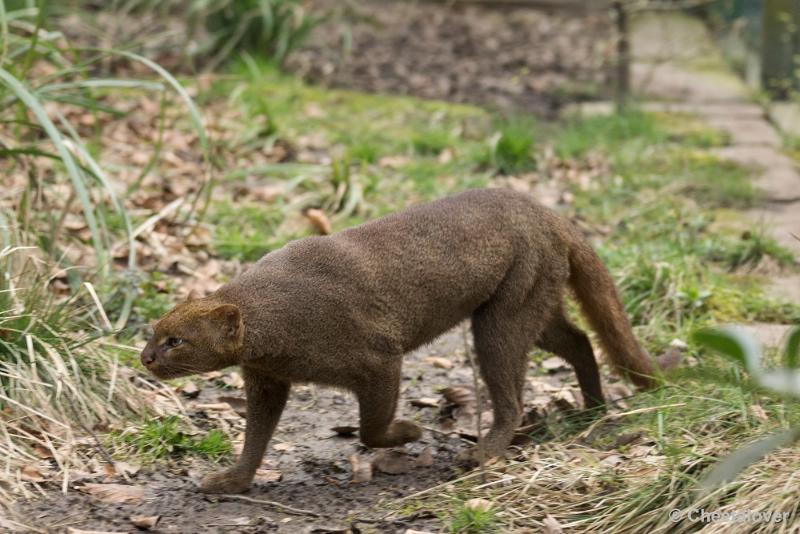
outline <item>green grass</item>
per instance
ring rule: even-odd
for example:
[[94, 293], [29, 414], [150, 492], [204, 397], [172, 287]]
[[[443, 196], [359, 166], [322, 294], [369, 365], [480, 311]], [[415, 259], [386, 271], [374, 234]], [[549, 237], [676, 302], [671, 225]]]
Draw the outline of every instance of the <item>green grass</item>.
[[425, 156], [438, 155], [444, 150], [450, 147], [454, 144], [454, 137], [451, 132], [443, 129], [435, 128], [429, 129], [414, 133], [411, 140], [413, 148], [416, 154]]
[[235, 204], [227, 202], [216, 202], [212, 207], [209, 214], [208, 221], [214, 226], [213, 245], [217, 253], [224, 258], [235, 258], [246, 261], [254, 261], [269, 251], [282, 245], [285, 241], [276, 236], [276, 230], [283, 219], [284, 214], [279, 205], [266, 205], [254, 203], [239, 202]]
[[757, 320], [775, 320], [790, 321], [798, 317], [797, 307], [774, 302], [764, 296], [757, 279], [739, 273], [740, 268], [754, 266], [767, 255], [786, 267], [792, 264], [791, 254], [755, 228], [745, 230], [729, 228], [716, 222], [726, 217], [730, 209], [750, 207], [759, 201], [746, 169], [721, 161], [694, 145], [694, 140], [674, 131], [675, 122], [660, 115], [633, 113], [622, 116], [597, 117], [569, 123], [555, 136], [557, 151], [574, 156], [586, 156], [592, 150], [610, 163], [610, 171], [595, 178], [587, 189], [573, 184], [571, 190], [575, 196], [574, 210], [585, 219], [609, 229], [609, 235], [598, 246], [599, 253], [617, 280], [627, 310], [646, 343], [656, 351], [674, 337], [686, 338], [693, 328], [716, 322], [747, 322]]
[[615, 114], [595, 116], [583, 119], [572, 119], [556, 134], [554, 147], [557, 155], [563, 158], [572, 158], [581, 157], [595, 150], [616, 151], [632, 144], [636, 147], [661, 143], [666, 139], [667, 132], [654, 121], [651, 115], [637, 111], [631, 111], [620, 115]]
[[137, 312], [143, 321], [151, 321], [160, 318], [170, 310], [174, 304], [172, 294], [175, 288], [170, 278], [159, 272], [151, 272], [140, 285], [138, 297], [134, 302], [134, 307]]
[[748, 230], [743, 232], [738, 239], [727, 239], [716, 247], [709, 246], [708, 258], [727, 265], [731, 269], [750, 268], [757, 267], [760, 261], [769, 257], [782, 267], [793, 267], [796, 263], [793, 253], [779, 244], [774, 238], [766, 235], [764, 228], [757, 228], [752, 231]]
[[[474, 107], [415, 99], [312, 87], [282, 73], [269, 63], [248, 59], [232, 66], [233, 77], [219, 79], [198, 99], [209, 102], [223, 98], [244, 117], [262, 116], [268, 111], [271, 139], [279, 138], [294, 146], [304, 139], [314, 138], [323, 142], [332, 158], [329, 166], [284, 166], [287, 170], [280, 174], [280, 164], [261, 169], [235, 169], [227, 178], [228, 185], [243, 180], [248, 174], [273, 179], [299, 180], [296, 190], [306, 201], [296, 205], [255, 203], [240, 200], [235, 203], [218, 196], [209, 211], [209, 221], [214, 225], [214, 249], [223, 257], [252, 261], [289, 240], [312, 233], [297, 216], [303, 206], [324, 207], [336, 230], [400, 209], [414, 202], [431, 199], [464, 189], [488, 185], [490, 176], [498, 170], [491, 165], [482, 167], [492, 146], [496, 123], [488, 113]], [[227, 152], [245, 154], [265, 143], [251, 127], [234, 135], [226, 148]], [[523, 154], [513, 152], [514, 148], [501, 148], [503, 162], [516, 157], [515, 164], [529, 164], [531, 145], [525, 145]], [[338, 199], [338, 188], [360, 189], [362, 198], [348, 209], [348, 201]]]
[[535, 159], [534, 154], [536, 125], [532, 120], [521, 118], [502, 120], [497, 126], [497, 131], [494, 135], [485, 160], [491, 167], [504, 174], [511, 174], [531, 170], [535, 165]]
[[498, 524], [495, 510], [469, 506], [465, 503], [462, 503], [455, 508], [449, 527], [450, 532], [457, 534], [476, 534], [496, 531]]
[[211, 430], [204, 436], [200, 438], [186, 434], [181, 428], [181, 416], [169, 416], [146, 422], [136, 430], [113, 434], [110, 439], [119, 445], [126, 446], [137, 456], [153, 460], [190, 455], [198, 455], [214, 461], [224, 460], [232, 455], [232, 446], [229, 439], [222, 431], [215, 429]]

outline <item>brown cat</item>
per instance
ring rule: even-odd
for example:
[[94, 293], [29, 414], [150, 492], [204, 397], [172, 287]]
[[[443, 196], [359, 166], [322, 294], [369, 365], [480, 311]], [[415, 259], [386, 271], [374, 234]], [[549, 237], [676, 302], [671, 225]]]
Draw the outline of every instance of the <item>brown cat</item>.
[[587, 408], [604, 403], [597, 365], [587, 336], [567, 319], [563, 307], [565, 289], [571, 286], [614, 367], [642, 388], [655, 384], [656, 368], [635, 338], [609, 274], [584, 238], [568, 221], [520, 193], [499, 189], [473, 190], [422, 205], [329, 236], [301, 239], [265, 256], [248, 270], [208, 297], [179, 304], [154, 326], [154, 335], [141, 354], [142, 363], [159, 378], [171, 378], [240, 364], [244, 375], [247, 398], [246, 435], [242, 456], [233, 468], [207, 476], [200, 485], [203, 492], [244, 492], [249, 486], [284, 407], [292, 382], [310, 382], [346, 388], [357, 394], [360, 412], [360, 440], [369, 447], [388, 447], [419, 439], [422, 430], [411, 421], [393, 420], [398, 398], [402, 356], [470, 317], [478, 361], [492, 400], [495, 421], [483, 441], [488, 455], [503, 455], [521, 418], [528, 353], [534, 344], [564, 358], [574, 366]]

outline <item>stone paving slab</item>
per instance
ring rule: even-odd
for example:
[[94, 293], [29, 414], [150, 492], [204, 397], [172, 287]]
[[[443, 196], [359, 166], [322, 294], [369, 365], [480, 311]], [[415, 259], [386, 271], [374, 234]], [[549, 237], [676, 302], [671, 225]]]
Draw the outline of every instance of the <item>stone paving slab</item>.
[[727, 132], [731, 138], [731, 145], [737, 146], [746, 145], [763, 145], [778, 150], [782, 145], [782, 139], [772, 125], [763, 118], [729, 116], [718, 114], [708, 114], [701, 112], [701, 116], [714, 128]]
[[800, 258], [800, 201], [786, 204], [775, 203], [766, 208], [761, 208], [746, 212], [751, 219], [758, 225], [767, 229], [770, 235], [782, 246], [794, 252], [796, 258]]
[[[641, 108], [647, 111], [675, 113], [686, 113], [707, 116], [707, 117], [719, 115], [727, 117], [745, 119], [764, 119], [764, 110], [758, 105], [754, 103], [740, 102], [695, 102], [649, 101], [641, 104]], [[597, 104], [595, 103], [585, 103], [588, 104]]]
[[783, 132], [791, 136], [800, 137], [800, 104], [797, 102], [775, 102], [770, 104], [769, 115], [771, 121]]
[[782, 348], [785, 346], [786, 334], [793, 327], [791, 325], [764, 323], [755, 323], [741, 327], [746, 331], [759, 340], [763, 347]]
[[772, 202], [787, 203], [800, 201], [800, 175], [797, 170], [794, 160], [782, 153], [767, 145], [735, 145], [717, 148], [714, 152], [719, 157], [753, 169], [760, 174], [755, 183], [763, 192], [767, 201]]
[[747, 89], [743, 84], [726, 74], [714, 72], [690, 72], [676, 65], [666, 64], [634, 64], [631, 68], [632, 85], [635, 93], [651, 98], [679, 101], [689, 100], [698, 102], [721, 103], [719, 102], [736, 103], [747, 96]]
[[[631, 42], [634, 62], [632, 69], [633, 85], [640, 98], [661, 100], [661, 102], [647, 102], [644, 107], [651, 110], [688, 112], [698, 115], [711, 126], [729, 134], [732, 144], [716, 150], [717, 156], [753, 169], [754, 183], [765, 193], [765, 202], [760, 208], [743, 213], [751, 220], [754, 227], [764, 227], [777, 242], [794, 252], [796, 259], [800, 260], [800, 190], [800, 176], [796, 162], [782, 152], [783, 140], [762, 109], [753, 102], [744, 82], [734, 75], [722, 58], [708, 30], [699, 19], [676, 13], [652, 13], [633, 19]], [[800, 273], [786, 273], [771, 277], [770, 292], [777, 297], [800, 302]], [[770, 112], [773, 122], [795, 124], [800, 132], [800, 112], [796, 107], [772, 106]], [[768, 331], [774, 334], [786, 325], [758, 325], [759, 337]]]

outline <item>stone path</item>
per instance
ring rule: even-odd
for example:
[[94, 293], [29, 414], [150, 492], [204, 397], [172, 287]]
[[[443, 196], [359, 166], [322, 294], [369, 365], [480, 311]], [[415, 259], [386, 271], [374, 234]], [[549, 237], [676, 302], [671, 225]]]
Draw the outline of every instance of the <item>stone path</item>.
[[[693, 113], [702, 118], [711, 126], [727, 133], [731, 141], [729, 145], [715, 150], [718, 156], [753, 169], [754, 182], [764, 193], [764, 204], [744, 214], [752, 227], [762, 227], [783, 246], [795, 253], [796, 259], [800, 260], [800, 175], [796, 162], [782, 152], [782, 138], [759, 105], [754, 103], [744, 82], [732, 72], [722, 57], [705, 26], [697, 19], [678, 13], [651, 13], [642, 15], [633, 21], [631, 38], [633, 87], [638, 96], [646, 100], [645, 109]], [[771, 292], [779, 297], [800, 301], [800, 273], [775, 275], [771, 280]], [[777, 345], [786, 329], [786, 325], [751, 325], [765, 345]]]

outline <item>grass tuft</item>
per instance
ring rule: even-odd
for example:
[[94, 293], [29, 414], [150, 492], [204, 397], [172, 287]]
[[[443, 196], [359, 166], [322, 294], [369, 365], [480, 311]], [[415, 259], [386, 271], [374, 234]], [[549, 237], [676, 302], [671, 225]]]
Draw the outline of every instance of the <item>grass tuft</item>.
[[496, 133], [491, 137], [488, 152], [483, 158], [483, 162], [503, 174], [511, 174], [532, 169], [535, 165], [534, 149], [535, 145], [535, 125], [532, 120], [516, 119], [510, 119], [499, 122]]
[[495, 511], [491, 509], [485, 509], [481, 507], [470, 506], [466, 503], [462, 503], [455, 508], [450, 524], [450, 532], [457, 534], [475, 534], [495, 531], [498, 522]]
[[169, 416], [144, 423], [141, 427], [132, 431], [125, 431], [112, 436], [112, 441], [122, 445], [127, 445], [135, 455], [151, 460], [179, 457], [189, 454], [202, 456], [214, 461], [218, 461], [228, 458], [232, 452], [232, 445], [228, 437], [222, 431], [215, 429], [211, 430], [203, 438], [196, 438], [185, 433], [181, 428], [182, 420], [180, 416]]

